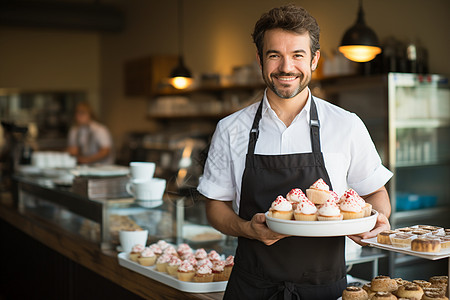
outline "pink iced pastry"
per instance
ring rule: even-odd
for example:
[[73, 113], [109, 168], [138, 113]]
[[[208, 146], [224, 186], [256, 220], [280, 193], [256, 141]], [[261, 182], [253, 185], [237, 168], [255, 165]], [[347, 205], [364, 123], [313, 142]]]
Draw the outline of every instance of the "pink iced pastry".
[[322, 178], [320, 178], [310, 186], [310, 189], [312, 189], [328, 191], [330, 190], [328, 185], [326, 184]]
[[315, 205], [310, 201], [308, 199], [304, 199], [306, 200], [303, 200], [299, 203], [294, 211], [294, 216], [296, 220], [301, 221], [316, 221], [317, 219], [317, 209]]
[[161, 249], [162, 250], [166, 249], [169, 245], [166, 241], [162, 240], [159, 240], [157, 243], [157, 244]]
[[233, 255], [229, 255], [226, 259], [225, 262], [225, 266], [233, 266], [234, 264], [234, 257]]
[[291, 203], [286, 199], [282, 196], [280, 195], [275, 199], [277, 200], [273, 201], [269, 210], [271, 217], [275, 218], [288, 220], [292, 219], [293, 213], [293, 208]]
[[210, 267], [211, 268], [212, 268], [213, 264], [209, 259], [205, 258], [206, 259], [197, 260], [197, 262], [196, 267], [198, 268], [204, 265], [206, 265]]
[[178, 268], [178, 271], [181, 272], [190, 272], [195, 271], [195, 270], [192, 264], [185, 260], [186, 261], [182, 261]]
[[207, 258], [207, 253], [204, 248], [200, 248], [196, 250], [194, 255], [197, 260], [199, 260]]
[[320, 205], [325, 203], [332, 195], [332, 191], [330, 191], [329, 187], [321, 177], [320, 179], [319, 179], [315, 182], [306, 190], [306, 194], [309, 200], [315, 204], [316, 205]]
[[193, 252], [192, 248], [187, 244], [185, 243], [181, 243], [183, 244], [179, 244], [177, 248], [177, 251], [180, 256], [187, 255], [185, 254], [191, 253]]
[[151, 257], [155, 256], [154, 252], [149, 248], [147, 246], [140, 254], [141, 257]]
[[214, 250], [211, 250], [208, 254], [208, 259], [210, 259], [212, 261], [219, 261], [221, 259], [219, 254]]
[[170, 261], [171, 257], [171, 255], [166, 254], [162, 254], [164, 255], [159, 256], [157, 260], [157, 263], [168, 263]]
[[300, 202], [305, 199], [307, 199], [306, 195], [304, 194], [302, 190], [298, 188], [294, 188], [286, 195], [286, 199], [291, 202], [292, 205], [295, 210], [295, 206]]
[[175, 248], [171, 245], [170, 245], [163, 250], [163, 254], [175, 255], [179, 255], [178, 254]]
[[152, 244], [149, 246], [151, 250], [156, 254], [154, 255], [161, 255], [162, 253], [162, 249], [156, 244]]
[[131, 252], [134, 253], [139, 253], [143, 251], [145, 247], [143, 247], [145, 246], [141, 244], [137, 244], [133, 246]]
[[372, 205], [366, 202], [365, 201], [356, 191], [351, 188], [348, 189], [348, 190], [344, 192], [340, 199], [340, 203], [348, 199], [349, 200], [354, 200], [362, 209], [364, 213], [363, 217], [367, 217], [371, 215]]
[[318, 210], [318, 220], [321, 221], [338, 220], [342, 220], [343, 216], [336, 202], [332, 201], [326, 201]]
[[225, 265], [225, 261], [215, 261], [213, 264], [212, 271], [215, 272], [220, 272], [224, 271]]

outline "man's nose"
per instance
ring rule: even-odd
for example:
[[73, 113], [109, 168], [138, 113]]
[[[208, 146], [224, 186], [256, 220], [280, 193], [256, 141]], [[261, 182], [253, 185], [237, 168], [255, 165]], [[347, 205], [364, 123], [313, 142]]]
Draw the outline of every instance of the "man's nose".
[[281, 72], [287, 73], [291, 72], [294, 68], [294, 64], [293, 59], [286, 57], [282, 59], [281, 63], [279, 68]]

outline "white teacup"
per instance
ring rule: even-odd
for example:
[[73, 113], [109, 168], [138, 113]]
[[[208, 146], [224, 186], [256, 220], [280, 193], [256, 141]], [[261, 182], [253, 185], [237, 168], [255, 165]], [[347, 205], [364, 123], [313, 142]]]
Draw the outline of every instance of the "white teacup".
[[119, 233], [119, 238], [121, 246], [124, 252], [129, 253], [135, 245], [140, 244], [144, 246], [146, 245], [147, 240], [148, 236], [148, 232], [147, 230], [143, 230], [129, 231], [121, 230]]
[[131, 180], [134, 181], [147, 181], [153, 178], [155, 170], [156, 165], [152, 162], [130, 162], [130, 172]]
[[138, 200], [146, 201], [157, 200], [161, 200], [163, 196], [165, 190], [166, 184], [166, 180], [161, 178], [153, 178], [147, 181], [132, 181], [127, 183], [126, 188], [127, 192], [131, 195]]

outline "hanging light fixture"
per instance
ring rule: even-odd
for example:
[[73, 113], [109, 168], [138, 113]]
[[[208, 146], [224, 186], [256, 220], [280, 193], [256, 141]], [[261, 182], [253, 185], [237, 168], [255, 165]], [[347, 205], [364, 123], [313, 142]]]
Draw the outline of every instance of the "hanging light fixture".
[[172, 86], [178, 89], [184, 89], [190, 86], [193, 81], [191, 72], [187, 68], [184, 64], [184, 61], [182, 53], [183, 36], [182, 31], [182, 15], [183, 11], [182, 6], [182, 0], [178, 0], [178, 38], [179, 56], [178, 65], [171, 71], [170, 76], [170, 82]]
[[366, 62], [371, 60], [375, 58], [375, 56], [381, 53], [381, 49], [378, 45], [378, 39], [374, 31], [366, 25], [364, 18], [364, 14], [362, 6], [362, 0], [359, 0], [359, 10], [357, 19], [356, 24], [349, 28], [345, 33], [342, 39], [341, 45], [338, 50], [347, 58], [350, 60], [358, 62]]

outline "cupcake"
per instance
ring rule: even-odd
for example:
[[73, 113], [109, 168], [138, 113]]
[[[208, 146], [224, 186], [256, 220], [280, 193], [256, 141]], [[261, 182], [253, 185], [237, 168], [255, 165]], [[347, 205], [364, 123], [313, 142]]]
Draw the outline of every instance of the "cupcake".
[[144, 245], [138, 244], [136, 244], [132, 249], [129, 255], [129, 259], [136, 262], [138, 261], [138, 258], [140, 254], [144, 249], [145, 248]]
[[177, 250], [178, 256], [181, 257], [185, 256], [190, 253], [193, 253], [193, 251], [191, 247], [187, 244], [186, 243], [182, 243], [178, 245]]
[[214, 250], [211, 250], [208, 254], [208, 256], [207, 256], [210, 261], [214, 263], [216, 261], [220, 261], [221, 259], [220, 255]]
[[198, 267], [193, 278], [193, 281], [196, 282], [212, 282], [214, 277], [214, 275], [212, 272], [211, 268], [206, 264], [202, 265], [203, 266]]
[[363, 212], [363, 217], [367, 217], [371, 215], [372, 205], [366, 202], [356, 191], [351, 188], [348, 189], [348, 190], [344, 192], [340, 199], [341, 202], [351, 198], [353, 200], [362, 208]]
[[167, 272], [167, 267], [169, 260], [170, 262], [171, 256], [167, 254], [163, 254], [157, 258], [156, 263], [156, 269], [160, 272]]
[[286, 199], [292, 204], [294, 211], [296, 207], [302, 200], [307, 199], [305, 194], [303, 193], [301, 189], [297, 188], [294, 188], [286, 195]]
[[294, 211], [294, 216], [295, 220], [302, 221], [316, 221], [317, 219], [317, 209], [315, 205], [305, 197], [296, 207]]
[[154, 265], [156, 260], [156, 256], [152, 250], [150, 248], [146, 247], [140, 254], [137, 260], [138, 260], [139, 264], [143, 265], [144, 266], [150, 266]]
[[225, 274], [225, 261], [216, 261], [213, 263], [212, 272], [214, 276], [213, 281], [217, 282], [218, 281], [224, 281], [228, 280], [228, 278]]
[[330, 197], [330, 190], [328, 185], [324, 182], [322, 178], [320, 178], [310, 186], [310, 188], [306, 190], [306, 194], [309, 200], [315, 204], [318, 205], [324, 204]]
[[178, 268], [182, 261], [176, 256], [171, 256], [171, 257], [167, 265], [167, 270], [168, 274], [173, 276], [177, 276], [177, 272]]
[[229, 255], [226, 259], [225, 261], [224, 274], [227, 279], [227, 281], [230, 276], [234, 265], [234, 257], [233, 255]]
[[363, 209], [360, 204], [356, 201], [355, 197], [341, 197], [341, 200], [339, 204], [339, 207], [343, 216], [344, 221], [345, 220], [350, 219], [356, 219], [364, 217], [364, 213]]
[[293, 213], [292, 204], [282, 196], [280, 195], [275, 199], [277, 200], [273, 201], [271, 206], [269, 210], [270, 215], [274, 218], [286, 220], [291, 220], [293, 216]]
[[153, 245], [152, 243], [149, 247], [155, 254], [157, 257], [157, 258], [162, 254], [162, 250], [155, 242]]
[[203, 259], [197, 260], [196, 265], [195, 263], [194, 267], [198, 268], [204, 265], [206, 265], [211, 268], [213, 267], [213, 263], [207, 258]]
[[164, 251], [166, 248], [170, 246], [171, 245], [167, 243], [167, 242], [163, 240], [159, 240], [157, 243], [157, 244], [161, 249], [162, 250]]
[[328, 201], [324, 203], [326, 204], [321, 205], [319, 209], [318, 210], [318, 220], [321, 221], [329, 221], [342, 220], [343, 216], [337, 204], [333, 201]]
[[195, 259], [198, 260], [206, 259], [207, 257], [207, 253], [204, 248], [200, 248], [196, 250], [194, 254]]
[[186, 261], [182, 261], [177, 270], [177, 278], [182, 281], [192, 281], [196, 273], [194, 268], [192, 264], [185, 260]]
[[175, 248], [171, 245], [170, 245], [163, 250], [163, 254], [167, 254], [173, 256], [178, 256], [178, 254]]

